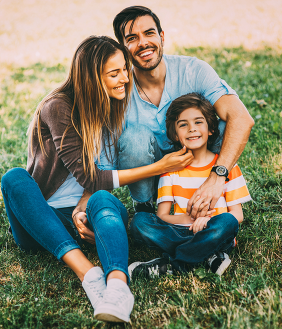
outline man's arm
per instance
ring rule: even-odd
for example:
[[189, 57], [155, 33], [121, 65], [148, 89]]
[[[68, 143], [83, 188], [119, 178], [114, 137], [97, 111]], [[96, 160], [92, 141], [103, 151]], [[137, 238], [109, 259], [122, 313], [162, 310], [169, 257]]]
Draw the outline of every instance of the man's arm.
[[[222, 95], [216, 102], [214, 106], [219, 117], [226, 122], [226, 126], [222, 145], [220, 153], [215, 165], [224, 165], [229, 172], [237, 161], [244, 149], [249, 137], [254, 121], [244, 105], [236, 95]], [[194, 194], [187, 204], [187, 213], [193, 218], [204, 217], [209, 209], [213, 209], [223, 190], [225, 182], [225, 177], [219, 177], [216, 173], [212, 172], [208, 178]]]

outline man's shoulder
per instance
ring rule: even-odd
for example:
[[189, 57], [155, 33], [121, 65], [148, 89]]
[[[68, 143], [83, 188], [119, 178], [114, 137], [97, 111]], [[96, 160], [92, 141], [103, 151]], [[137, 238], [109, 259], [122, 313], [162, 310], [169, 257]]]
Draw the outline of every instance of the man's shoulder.
[[181, 68], [191, 67], [196, 66], [194, 67], [204, 65], [205, 62], [201, 60], [196, 57], [187, 56], [181, 55], [164, 55], [164, 58], [166, 62], [169, 69], [174, 67], [177, 66]]

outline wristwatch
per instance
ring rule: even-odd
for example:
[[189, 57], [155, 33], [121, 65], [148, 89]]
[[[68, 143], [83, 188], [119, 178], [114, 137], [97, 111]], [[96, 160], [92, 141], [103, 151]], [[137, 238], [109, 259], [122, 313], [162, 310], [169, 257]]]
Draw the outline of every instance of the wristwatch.
[[221, 166], [214, 166], [211, 171], [211, 172], [215, 172], [218, 176], [224, 176], [227, 178], [225, 179], [228, 183], [229, 180], [228, 175], [229, 174], [227, 168], [223, 166], [219, 165]]

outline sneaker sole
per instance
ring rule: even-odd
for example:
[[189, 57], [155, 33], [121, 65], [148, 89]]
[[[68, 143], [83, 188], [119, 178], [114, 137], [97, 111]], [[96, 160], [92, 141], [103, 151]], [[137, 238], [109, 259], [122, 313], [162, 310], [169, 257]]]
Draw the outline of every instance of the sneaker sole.
[[120, 313], [114, 309], [109, 308], [111, 307], [106, 306], [98, 308], [94, 313], [94, 318], [101, 321], [112, 322], [129, 322], [130, 320], [129, 316], [127, 317], [123, 314]]
[[94, 316], [94, 318], [100, 321], [109, 322], [118, 322], [122, 323], [129, 322], [129, 319], [122, 319], [112, 314], [106, 313], [99, 313]]
[[231, 262], [230, 258], [226, 258], [221, 264], [215, 273], [216, 274], [220, 276], [224, 273], [231, 263]]

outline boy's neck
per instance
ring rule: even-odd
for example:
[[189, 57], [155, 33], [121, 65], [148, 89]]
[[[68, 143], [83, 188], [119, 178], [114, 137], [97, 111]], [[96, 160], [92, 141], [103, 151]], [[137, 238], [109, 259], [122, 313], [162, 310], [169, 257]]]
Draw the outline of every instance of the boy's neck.
[[194, 158], [191, 164], [190, 165], [194, 167], [203, 167], [211, 163], [214, 158], [215, 154], [210, 151], [205, 147], [206, 148], [195, 149], [197, 150], [192, 150], [192, 152], [194, 156]]

